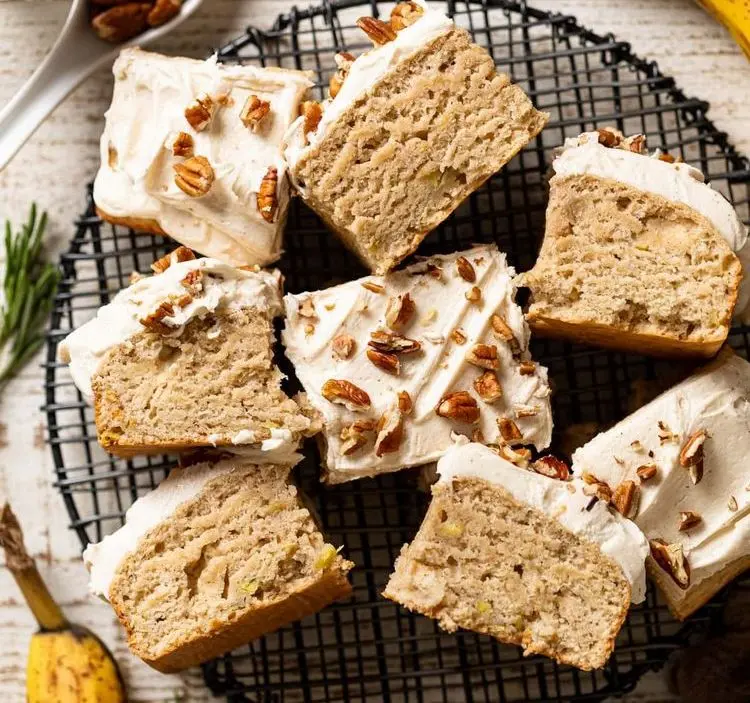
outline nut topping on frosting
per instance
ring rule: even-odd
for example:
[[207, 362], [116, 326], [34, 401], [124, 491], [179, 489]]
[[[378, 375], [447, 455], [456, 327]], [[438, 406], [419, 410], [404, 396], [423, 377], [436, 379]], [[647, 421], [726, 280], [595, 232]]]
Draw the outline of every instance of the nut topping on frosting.
[[698, 484], [703, 476], [704, 452], [703, 446], [708, 436], [706, 430], [702, 429], [693, 433], [686, 441], [682, 447], [679, 456], [679, 462], [682, 467], [688, 469], [691, 480], [694, 485]]
[[680, 440], [679, 439], [679, 435], [673, 433], [666, 423], [660, 420], [658, 423], [658, 436], [661, 444]]
[[384, 454], [397, 452], [400, 447], [403, 440], [403, 418], [401, 412], [396, 408], [389, 411], [382, 416], [377, 427], [378, 433], [375, 444], [375, 452], [378, 457], [382, 457]]
[[305, 136], [316, 130], [322, 118], [322, 108], [319, 102], [313, 101], [304, 101], [301, 106], [301, 113], [304, 118], [304, 123], [303, 132]]
[[348, 426], [343, 428], [340, 435], [342, 440], [341, 451], [343, 455], [348, 456], [354, 453], [367, 444], [370, 440], [370, 435], [375, 429], [375, 422], [372, 420], [359, 420]]
[[398, 330], [406, 326], [411, 319], [415, 311], [415, 305], [409, 294], [409, 293], [389, 298], [385, 313], [385, 321], [387, 326], [393, 330]]
[[639, 495], [638, 490], [638, 486], [632, 481], [627, 480], [620, 483], [612, 494], [611, 503], [616, 510], [625, 517], [632, 519], [637, 512]]
[[147, 22], [149, 26], [154, 27], [162, 25], [170, 20], [179, 13], [182, 4], [182, 0], [156, 0], [147, 17]]
[[537, 459], [530, 464], [529, 468], [536, 473], [559, 480], [566, 481], [570, 478], [570, 471], [568, 465], [562, 460], [557, 457], [551, 455], [547, 455]]
[[482, 297], [480, 288], [475, 286], [465, 293], [466, 299], [470, 302], [475, 303], [479, 303]]
[[333, 352], [336, 357], [342, 360], [350, 359], [356, 346], [356, 341], [351, 335], [345, 334], [340, 334], [333, 339], [332, 344]]
[[415, 23], [424, 12], [424, 8], [415, 2], [399, 2], [391, 11], [390, 23], [392, 28], [397, 32]]
[[407, 415], [411, 413], [413, 409], [413, 402], [411, 397], [408, 391], [400, 391], [397, 395], [397, 404], [399, 409], [403, 414]]
[[507, 417], [502, 417], [497, 420], [498, 427], [501, 435], [504, 441], [510, 443], [516, 443], [523, 439], [523, 434], [515, 422], [515, 421]]
[[467, 362], [478, 367], [489, 370], [493, 370], [499, 367], [498, 353], [496, 345], [489, 345], [480, 343], [473, 346], [465, 356]]
[[181, 131], [177, 135], [172, 146], [172, 151], [174, 156], [183, 157], [192, 157], [194, 154], [194, 142], [193, 138], [190, 134]]
[[679, 543], [668, 544], [662, 539], [657, 538], [649, 541], [652, 556], [658, 565], [667, 572], [674, 582], [683, 590], [687, 589], [690, 583], [690, 574], [689, 565], [684, 555], [682, 545]]
[[364, 31], [371, 40], [375, 46], [380, 46], [396, 39], [396, 32], [390, 24], [376, 18], [370, 17], [363, 17], [358, 19], [356, 23], [358, 27]]
[[436, 409], [436, 413], [442, 417], [470, 424], [476, 423], [479, 419], [480, 411], [476, 401], [467, 391], [451, 392], [442, 397]]
[[356, 58], [351, 53], [345, 52], [339, 52], [334, 57], [338, 70], [331, 78], [329, 82], [329, 94], [331, 99], [335, 98], [342, 88], [351, 67]]
[[278, 209], [277, 187], [278, 185], [278, 171], [274, 166], [269, 168], [261, 183], [257, 198], [257, 208], [264, 220], [269, 223], [273, 223]]
[[371, 338], [367, 345], [378, 351], [399, 354], [409, 354], [417, 352], [421, 350], [421, 343], [416, 340], [382, 330], [378, 330], [371, 333]]
[[365, 281], [360, 285], [364, 288], [374, 293], [378, 294], [382, 294], [386, 289], [381, 285], [371, 281]]
[[243, 124], [254, 131], [257, 131], [263, 122], [271, 112], [271, 107], [270, 102], [261, 99], [256, 95], [249, 95], [240, 113], [240, 118]]
[[608, 148], [618, 147], [622, 139], [622, 134], [618, 131], [612, 128], [601, 128], [597, 130], [599, 143]]
[[658, 468], [653, 462], [649, 464], [641, 465], [636, 469], [636, 473], [639, 478], [641, 482], [645, 482], [652, 478], [656, 475]]
[[382, 352], [371, 348], [366, 351], [367, 358], [376, 366], [389, 374], [400, 375], [400, 362], [398, 357], [395, 353]]
[[187, 121], [194, 130], [198, 132], [205, 130], [209, 125], [213, 117], [216, 107], [214, 102], [210, 95], [203, 93], [190, 104], [185, 110], [184, 114]]
[[508, 343], [511, 350], [514, 356], [520, 352], [520, 345], [514, 335], [512, 330], [505, 320], [498, 314], [493, 314], [491, 318], [491, 322], [493, 330], [497, 338]]
[[470, 261], [465, 257], [461, 256], [456, 261], [456, 267], [459, 274], [465, 281], [472, 283], [476, 282], [476, 273], [474, 268]]
[[321, 393], [329, 402], [341, 404], [353, 411], [359, 411], [369, 409], [371, 405], [370, 397], [366, 392], [354, 384], [347, 380], [330, 379], [324, 383]]
[[502, 388], [499, 380], [493, 370], [487, 370], [476, 379], [474, 380], [473, 385], [474, 389], [483, 401], [489, 403], [493, 403], [503, 396]]
[[467, 341], [467, 336], [462, 330], [457, 328], [451, 332], [451, 337], [456, 344], [461, 345], [465, 344]]
[[519, 366], [519, 373], [522, 375], [533, 375], [536, 371], [536, 364], [531, 361], [523, 361]]
[[180, 246], [175, 250], [155, 261], [151, 266], [152, 271], [157, 274], [166, 271], [172, 264], [185, 262], [196, 258], [193, 252], [188, 247]]
[[203, 156], [194, 156], [181, 163], [175, 164], [173, 168], [176, 173], [175, 180], [175, 184], [186, 194], [191, 197], [200, 197], [206, 195], [210, 190], [213, 184], [215, 177], [214, 171], [208, 160]]
[[698, 513], [691, 511], [681, 511], [679, 519], [678, 530], [683, 531], [688, 530], [702, 522], [702, 518]]

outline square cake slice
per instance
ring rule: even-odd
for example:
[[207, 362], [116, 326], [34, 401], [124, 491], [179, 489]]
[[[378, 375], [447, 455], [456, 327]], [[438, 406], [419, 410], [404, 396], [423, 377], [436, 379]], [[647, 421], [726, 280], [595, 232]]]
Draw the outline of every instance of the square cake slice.
[[690, 615], [736, 576], [750, 567], [750, 473], [746, 467], [750, 450], [750, 363], [725, 348], [716, 360], [587, 443], [573, 454], [575, 472], [607, 485], [611, 491], [635, 496], [629, 514], [651, 542], [651, 555], [646, 566], [661, 589], [674, 615], [682, 620]]
[[236, 458], [175, 469], [155, 490], [138, 499], [127, 512], [124, 526], [98, 543], [88, 545], [83, 556], [90, 573], [90, 590], [110, 602], [125, 629], [131, 651], [161, 672], [172, 672], [196, 665], [315, 612], [352, 592], [347, 575], [353, 564], [341, 557], [334, 546], [327, 543], [289, 480], [290, 465], [253, 465]]
[[[658, 151], [649, 157], [642, 134], [624, 138], [618, 131], [602, 129], [567, 141], [553, 163], [545, 236], [535, 267], [523, 275], [522, 284], [532, 290], [527, 319], [534, 332], [607, 347], [661, 356], [714, 356], [726, 339], [742, 280], [742, 265], [734, 251], [748, 257], [747, 231], [729, 202], [707, 184], [701, 171]], [[746, 305], [750, 290], [743, 289], [739, 307]]]
[[156, 275], [141, 278], [125, 289], [61, 343], [60, 358], [69, 364], [75, 384], [94, 406], [98, 440], [105, 450], [118, 456], [182, 451], [201, 446], [224, 447], [247, 454], [260, 462], [284, 461], [295, 450], [302, 435], [314, 433], [314, 422], [281, 388], [282, 375], [273, 363], [273, 318], [282, 313], [280, 273], [237, 269], [210, 258], [193, 259], [190, 251], [182, 248], [154, 264]]
[[94, 199], [101, 218], [155, 234], [166, 234], [196, 251], [234, 265], [268, 264], [279, 258], [290, 191], [281, 146], [284, 133], [299, 114], [300, 103], [311, 85], [308, 73], [271, 68], [219, 64], [215, 57], [206, 61], [164, 56], [136, 49], [124, 49], [114, 64], [115, 87], [101, 140], [101, 165], [94, 184]]
[[308, 205], [317, 212], [371, 271], [382, 275], [415, 250], [426, 235], [450, 215], [462, 201], [502, 167], [542, 130], [549, 116], [536, 110], [521, 88], [511, 84], [508, 76], [497, 72], [488, 51], [473, 43], [469, 34], [442, 13], [421, 2], [399, 2], [388, 22], [366, 16], [357, 22], [374, 43], [374, 48], [356, 59], [347, 53], [336, 56], [340, 70], [331, 82], [331, 99], [320, 106], [310, 104], [287, 134], [285, 154], [294, 185]]
[[641, 602], [645, 596], [645, 560], [649, 547], [638, 527], [585, 493], [581, 481], [562, 481], [517, 468], [479, 444], [468, 444], [451, 449], [438, 463], [439, 481], [432, 487], [432, 500], [425, 518], [414, 540], [403, 548], [384, 592], [386, 597], [438, 621], [442, 628], [451, 632], [460, 627], [491, 636], [503, 642], [522, 646], [525, 654], [537, 653], [585, 670], [602, 667], [608, 659], [631, 602]]
[[514, 301], [514, 271], [494, 245], [486, 245], [449, 255], [437, 256], [385, 276], [370, 276], [321, 291], [285, 296], [287, 321], [282, 340], [310, 402], [324, 418], [323, 458], [327, 482], [336, 483], [435, 461], [452, 445], [457, 432], [491, 444], [518, 462], [527, 461], [527, 444], [542, 450], [550, 444], [552, 425], [547, 370], [530, 359], [528, 330], [521, 309]]

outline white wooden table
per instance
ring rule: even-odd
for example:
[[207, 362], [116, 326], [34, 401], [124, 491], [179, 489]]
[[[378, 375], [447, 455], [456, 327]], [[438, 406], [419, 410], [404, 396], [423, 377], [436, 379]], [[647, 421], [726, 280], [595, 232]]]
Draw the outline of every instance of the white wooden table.
[[[42, 402], [42, 373], [34, 362], [6, 389], [0, 412], [0, 501], [6, 496], [19, 512], [31, 551], [37, 556], [45, 579], [71, 619], [90, 626], [111, 646], [123, 669], [132, 701], [202, 701], [210, 698], [195, 671], [179, 677], [158, 675], [129, 655], [111, 609], [87, 596], [85, 571], [80, 562], [78, 541], [67, 528], [67, 518], [61, 498], [51, 486], [53, 468], [48, 448], [44, 444], [43, 418], [38, 409]], [[689, 0], [530, 0], [532, 5], [577, 15], [581, 23], [601, 33], [615, 32], [619, 39], [630, 41], [640, 55], [658, 61], [663, 72], [675, 77], [686, 93], [711, 101], [711, 116], [742, 152], [750, 153], [750, 65], [726, 33]], [[51, 117], [0, 176], [0, 215], [19, 223], [33, 200], [50, 213], [49, 246], [53, 257], [68, 243], [74, 219], [83, 207], [82, 185], [92, 178], [98, 165], [98, 141], [111, 91], [110, 71], [101, 71], [78, 89]], [[69, 0], [0, 0], [0, 104], [7, 102], [44, 55], [58, 33], [69, 6]], [[153, 49], [202, 58], [209, 47], [220, 46], [250, 23], [263, 27], [294, 3], [290, 0], [206, 0], [201, 10]], [[34, 625], [8, 572], [0, 566], [0, 699], [10, 702], [23, 701], [25, 660], [29, 637]], [[660, 676], [650, 675], [627, 701], [672, 701]]]

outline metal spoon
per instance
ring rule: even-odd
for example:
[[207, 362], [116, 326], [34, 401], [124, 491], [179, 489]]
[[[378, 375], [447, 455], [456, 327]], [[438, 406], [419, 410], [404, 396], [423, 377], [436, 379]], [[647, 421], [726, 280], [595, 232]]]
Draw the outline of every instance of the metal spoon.
[[197, 9], [203, 0], [185, 0], [179, 13], [167, 23], [149, 30], [126, 42], [114, 45], [99, 39], [90, 25], [89, 0], [73, 0], [68, 16], [58, 39], [45, 59], [15, 96], [0, 112], [0, 170], [2, 170], [51, 112], [82, 82], [93, 72], [113, 61], [123, 47], [137, 45], [145, 45], [159, 38], [179, 25]]

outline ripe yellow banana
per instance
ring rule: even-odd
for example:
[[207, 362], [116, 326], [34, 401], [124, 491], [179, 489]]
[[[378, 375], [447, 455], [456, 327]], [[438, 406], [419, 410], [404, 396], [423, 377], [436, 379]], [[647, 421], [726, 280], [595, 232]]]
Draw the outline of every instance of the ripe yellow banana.
[[748, 58], [750, 58], [750, 0], [696, 0], [701, 6], [727, 28]]
[[0, 514], [0, 543], [5, 549], [7, 567], [11, 571], [41, 629], [32, 636], [27, 667], [27, 703], [124, 703], [126, 699], [125, 689], [114, 659], [100, 639], [86, 628], [69, 623], [47, 589], [32, 559], [25, 550], [20, 525], [7, 503]]

